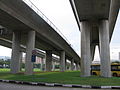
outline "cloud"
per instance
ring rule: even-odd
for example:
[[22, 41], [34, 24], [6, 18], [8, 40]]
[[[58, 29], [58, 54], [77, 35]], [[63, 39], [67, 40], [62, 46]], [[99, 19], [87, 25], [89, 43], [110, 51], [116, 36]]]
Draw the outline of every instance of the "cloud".
[[11, 51], [13, 51], [9, 48], [3, 47], [5, 46], [0, 46], [0, 56], [10, 56], [11, 58]]

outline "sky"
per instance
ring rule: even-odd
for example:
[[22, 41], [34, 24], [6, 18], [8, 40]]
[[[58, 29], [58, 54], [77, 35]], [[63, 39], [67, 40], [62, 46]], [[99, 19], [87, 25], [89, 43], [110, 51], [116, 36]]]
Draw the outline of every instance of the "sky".
[[[71, 6], [69, 2], [69, 0], [31, 0], [39, 9], [43, 13], [44, 13], [45, 17], [46, 15], [48, 19], [49, 17], [49, 20], [53, 22], [56, 26], [69, 41], [74, 49], [78, 54], [80, 57], [80, 34], [81, 34], [78, 28], [73, 12]], [[119, 31], [120, 27], [120, 14], [119, 14], [116, 24], [112, 38], [110, 45], [110, 49], [111, 59], [114, 59], [118, 60], [118, 52], [120, 52], [120, 29]], [[0, 56], [11, 56], [11, 49], [10, 49], [0, 46]], [[95, 52], [96, 52], [94, 60], [99, 60], [99, 56], [98, 47]]]

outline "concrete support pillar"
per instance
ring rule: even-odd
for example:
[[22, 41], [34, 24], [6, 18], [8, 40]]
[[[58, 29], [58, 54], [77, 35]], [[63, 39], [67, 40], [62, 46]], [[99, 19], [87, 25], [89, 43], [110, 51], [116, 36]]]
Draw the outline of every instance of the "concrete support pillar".
[[106, 77], [111, 77], [111, 71], [110, 56], [109, 41], [109, 25], [108, 20], [102, 20], [101, 22], [100, 20], [99, 32], [99, 36], [100, 48], [100, 52], [101, 66], [101, 76]]
[[80, 67], [78, 63], [76, 63], [76, 70], [79, 71], [80, 69]]
[[55, 71], [55, 61], [53, 61], [52, 64], [52, 71]]
[[67, 59], [65, 57], [65, 71], [69, 70], [67, 69], [68, 65], [67, 63]]
[[60, 71], [63, 72], [65, 71], [65, 51], [61, 51], [60, 56]]
[[19, 71], [22, 71], [22, 58], [23, 54], [20, 50], [19, 57], [19, 62], [20, 64]]
[[45, 71], [43, 70], [44, 68], [44, 63], [43, 58], [41, 58], [40, 69], [41, 71]]
[[90, 47], [91, 55], [91, 65], [94, 58], [95, 50], [96, 45], [92, 44]]
[[90, 49], [90, 25], [88, 21], [85, 21], [81, 22], [81, 76], [84, 77], [90, 76], [90, 69], [91, 62], [90, 58], [91, 60]]
[[27, 43], [26, 47], [27, 45], [26, 50], [26, 54], [25, 67], [25, 74], [30, 75], [34, 74], [33, 73], [33, 62], [31, 62], [32, 52], [33, 49], [34, 51], [35, 43], [35, 31], [29, 31], [28, 34]]
[[13, 38], [12, 42], [13, 40], [12, 47], [12, 53], [11, 60], [11, 64], [10, 69], [11, 67], [11, 73], [15, 73], [14, 74], [19, 72], [20, 70], [20, 60], [19, 62], [20, 58], [19, 60], [20, 51], [20, 47], [21, 33], [19, 32], [13, 32]]
[[72, 59], [71, 64], [71, 71], [75, 70], [74, 69], [74, 59]]
[[52, 69], [52, 51], [51, 50], [47, 50], [46, 53], [46, 60], [45, 64], [46, 62], [45, 67], [45, 71], [51, 71]]

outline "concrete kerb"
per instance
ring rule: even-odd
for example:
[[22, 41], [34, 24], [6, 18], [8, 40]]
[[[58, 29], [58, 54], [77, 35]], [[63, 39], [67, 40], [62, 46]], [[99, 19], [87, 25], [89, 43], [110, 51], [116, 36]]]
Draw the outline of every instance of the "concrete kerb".
[[1, 79], [0, 82], [13, 83], [18, 84], [31, 85], [38, 86], [42, 86], [55, 87], [63, 87], [76, 88], [83, 88], [96, 89], [120, 89], [120, 86], [96, 86], [84, 85], [70, 84], [63, 84], [55, 83], [51, 83], [37, 82], [31, 82], [21, 81], [9, 80], [5, 80]]

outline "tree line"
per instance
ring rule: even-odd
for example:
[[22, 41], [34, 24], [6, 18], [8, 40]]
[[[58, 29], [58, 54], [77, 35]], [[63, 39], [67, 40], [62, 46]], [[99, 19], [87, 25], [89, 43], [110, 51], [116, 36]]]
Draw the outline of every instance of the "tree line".
[[0, 68], [9, 68], [10, 66], [10, 59], [4, 60], [5, 59], [0, 59]]

